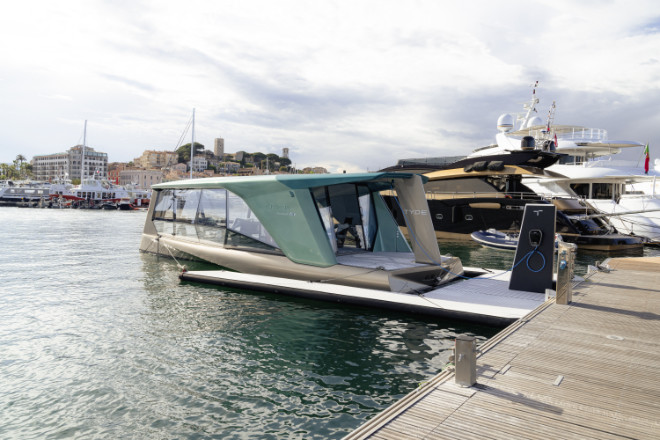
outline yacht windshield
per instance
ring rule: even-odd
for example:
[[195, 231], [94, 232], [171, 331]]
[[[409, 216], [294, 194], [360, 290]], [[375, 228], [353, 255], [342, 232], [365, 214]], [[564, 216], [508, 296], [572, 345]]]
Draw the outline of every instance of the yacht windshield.
[[254, 248], [270, 250], [278, 249], [277, 245], [271, 236], [247, 205], [240, 197], [224, 189], [190, 189], [174, 190], [169, 189], [157, 191], [155, 198], [155, 204], [153, 216], [153, 222], [158, 232], [164, 235], [172, 235], [182, 239], [228, 246]]

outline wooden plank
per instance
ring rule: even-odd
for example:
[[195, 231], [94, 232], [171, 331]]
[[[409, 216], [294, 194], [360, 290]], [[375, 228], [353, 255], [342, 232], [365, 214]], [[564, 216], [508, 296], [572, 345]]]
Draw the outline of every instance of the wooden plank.
[[525, 436], [524, 432], [532, 425], [535, 433], [544, 438], [564, 438], [566, 433], [584, 438], [594, 438], [599, 439], [618, 438], [618, 435], [604, 432], [591, 426], [580, 423], [575, 423], [579, 417], [565, 417], [563, 413], [544, 413], [532, 410], [525, 405], [516, 405], [512, 404], [506, 405], [502, 408], [503, 403], [486, 399], [475, 400], [474, 405], [464, 406], [465, 411], [472, 410], [475, 418], [497, 418], [501, 420], [506, 420], [510, 418], [521, 421], [518, 425], [522, 431], [521, 436]]
[[501, 414], [517, 414], [524, 412], [536, 415], [540, 415], [547, 419], [551, 419], [560, 422], [566, 422], [575, 425], [605, 432], [602, 427], [609, 426], [611, 435], [632, 436], [636, 438], [657, 436], [660, 431], [660, 426], [657, 419], [629, 416], [624, 421], [615, 410], [600, 410], [569, 402], [548, 400], [549, 404], [556, 404], [562, 411], [538, 411], [536, 406], [528, 403], [509, 401], [504, 403], [501, 397], [494, 394], [483, 393], [475, 397], [473, 404], [487, 407], [491, 411]]
[[[434, 383], [435, 389], [420, 394], [419, 399], [408, 399], [403, 407], [374, 433], [371, 437], [385, 440], [414, 438], [441, 439], [577, 438], [581, 439], [660, 438], [660, 348], [660, 290], [655, 288], [657, 274], [660, 270], [660, 257], [637, 264], [630, 261], [616, 262], [617, 270], [609, 273], [598, 273], [574, 290], [574, 303], [566, 306], [546, 304], [483, 344], [478, 363], [478, 386], [465, 389], [456, 386], [451, 375], [446, 374]], [[644, 271], [652, 266], [654, 271]]]

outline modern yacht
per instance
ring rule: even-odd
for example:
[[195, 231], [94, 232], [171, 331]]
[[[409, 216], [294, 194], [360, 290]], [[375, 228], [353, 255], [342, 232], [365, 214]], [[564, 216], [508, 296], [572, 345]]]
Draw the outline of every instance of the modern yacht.
[[[561, 170], [574, 177], [566, 176], [563, 182], [553, 182], [551, 188], [541, 182], [537, 182], [537, 190], [558, 192], [560, 187], [566, 187], [590, 204], [599, 212], [605, 214], [609, 222], [621, 233], [643, 237], [648, 239], [647, 245], [660, 245], [660, 198], [656, 195], [647, 193], [647, 189], [653, 189], [652, 180], [644, 176], [624, 175], [616, 175], [618, 170], [599, 167], [577, 169], [573, 168], [565, 169], [552, 167]], [[570, 171], [580, 171], [574, 173]]]
[[[539, 103], [535, 87], [530, 101], [523, 106], [523, 112], [516, 115], [504, 114], [499, 117], [497, 124], [498, 131], [495, 144], [473, 151], [469, 157], [477, 157], [520, 150], [522, 140], [529, 136], [534, 139], [533, 148], [545, 151], [554, 151], [565, 155], [547, 170], [565, 175], [567, 184], [581, 197], [600, 212], [611, 215], [608, 220], [622, 233], [644, 236], [653, 242], [660, 242], [660, 159], [647, 164], [644, 155], [645, 145], [639, 142], [622, 140], [609, 140], [607, 131], [599, 128], [554, 124], [555, 102], [551, 106], [545, 121], [537, 115], [536, 109]], [[638, 150], [640, 154], [637, 161], [619, 159], [621, 152]]]
[[[556, 153], [529, 148], [519, 149], [500, 154], [467, 158], [449, 164], [437, 165], [430, 164], [389, 167], [387, 171], [422, 172], [428, 180], [424, 185], [435, 231], [438, 238], [469, 239], [472, 232], [493, 229], [506, 233], [516, 233], [520, 231], [524, 207], [528, 204], [551, 204], [557, 207], [556, 222], [556, 231], [567, 242], [577, 244], [578, 250], [615, 251], [639, 249], [643, 247], [644, 239], [621, 234], [587, 202], [578, 198], [565, 182], [565, 177], [548, 169], [563, 156]], [[391, 196], [386, 194], [385, 200], [393, 210], [400, 225], [404, 226], [402, 216]], [[534, 140], [528, 137], [523, 139], [530, 146], [534, 144]]]
[[[315, 175], [272, 175], [253, 177], [208, 178], [162, 183], [154, 186], [140, 246], [141, 251], [181, 259], [200, 260], [218, 265], [218, 271], [182, 271], [181, 279], [326, 300], [500, 324], [519, 318], [543, 302], [545, 289], [552, 287], [552, 249], [544, 249], [547, 255], [537, 256], [536, 265], [545, 275], [533, 279], [532, 286], [512, 289], [520, 278], [504, 271], [464, 268], [459, 258], [440, 254], [423, 188], [424, 178], [416, 174], [379, 172], [375, 173]], [[408, 243], [380, 193], [395, 191], [397, 205], [401, 208], [410, 239]], [[519, 257], [529, 258], [540, 251], [538, 245]], [[548, 237], [554, 237], [554, 222], [550, 221], [553, 229], [545, 231]], [[554, 212], [545, 216], [554, 219]]]

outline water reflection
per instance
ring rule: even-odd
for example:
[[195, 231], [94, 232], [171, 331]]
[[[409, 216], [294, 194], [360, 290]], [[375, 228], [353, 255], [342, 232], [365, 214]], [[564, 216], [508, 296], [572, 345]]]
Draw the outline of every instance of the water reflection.
[[[481, 245], [471, 240], [444, 240], [438, 243], [443, 254], [450, 254], [461, 258], [465, 266], [499, 269], [506, 270], [511, 268], [515, 254], [515, 251], [497, 249]], [[587, 271], [587, 267], [606, 260], [607, 258], [626, 257], [651, 256], [660, 255], [660, 250], [651, 248], [644, 248], [640, 249], [624, 250], [614, 252], [589, 251], [578, 250], [575, 263], [575, 273], [578, 275], [584, 275]]]
[[[178, 283], [178, 269], [173, 261], [145, 254], [142, 259], [149, 310], [144, 317], [152, 337], [159, 337], [178, 362], [156, 357], [151, 361], [163, 373], [160, 377], [179, 383], [192, 381], [191, 386], [177, 389], [188, 406], [202, 408], [207, 417], [217, 417], [223, 432], [234, 429], [244, 434], [265, 423], [274, 434], [294, 429], [308, 438], [336, 437], [358, 426], [361, 420], [385, 407], [440, 370], [447, 361], [456, 333], [475, 334], [475, 327], [466, 327], [458, 323], [416, 319], [412, 317], [309, 300], [188, 283]], [[476, 328], [481, 341], [495, 332], [494, 328]]]
[[[287, 438], [339, 438], [438, 372], [446, 363], [456, 334], [473, 334], [483, 341], [497, 329], [355, 307], [179, 282], [177, 263], [171, 259], [137, 252], [145, 213], [139, 212], [1, 208], [0, 222], [8, 227], [1, 229], [0, 290], [0, 405], [2, 438]], [[479, 257], [478, 249], [458, 250], [470, 258]], [[206, 269], [210, 266], [187, 263], [193, 269]]]

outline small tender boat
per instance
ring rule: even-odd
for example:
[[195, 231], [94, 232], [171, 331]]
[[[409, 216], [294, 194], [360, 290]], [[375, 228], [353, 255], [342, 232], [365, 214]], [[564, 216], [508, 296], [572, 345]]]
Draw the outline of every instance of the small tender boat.
[[118, 204], [111, 201], [107, 201], [98, 205], [100, 209], [107, 210], [117, 210], [118, 208]]
[[515, 250], [517, 247], [519, 239], [519, 233], [505, 233], [491, 228], [487, 230], [480, 230], [471, 233], [471, 238], [475, 241], [485, 246], [501, 249], [511, 250]]
[[[491, 228], [487, 230], [481, 230], [471, 233], [471, 238], [475, 241], [485, 246], [499, 249], [512, 250], [516, 250], [519, 242], [519, 232], [514, 233], [501, 231]], [[563, 241], [561, 235], [555, 233], [555, 246], [556, 248], [559, 241]]]
[[120, 199], [120, 200], [118, 204], [118, 209], [121, 210], [132, 210], [137, 209], [133, 203], [132, 204], [132, 199], [128, 197], [127, 197]]

